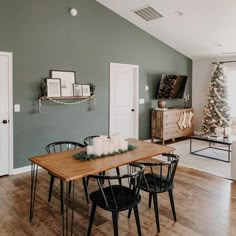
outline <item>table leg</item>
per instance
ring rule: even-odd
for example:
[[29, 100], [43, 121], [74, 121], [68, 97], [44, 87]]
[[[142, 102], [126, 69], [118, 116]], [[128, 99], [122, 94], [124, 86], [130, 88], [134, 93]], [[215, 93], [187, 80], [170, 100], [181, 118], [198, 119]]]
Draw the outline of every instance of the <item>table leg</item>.
[[[63, 236], [73, 235], [73, 229], [74, 211], [74, 181], [72, 181], [71, 186], [72, 193], [73, 194], [69, 195], [69, 182], [63, 182], [63, 198], [64, 200], [63, 205], [64, 203], [63, 208], [64, 208], [62, 212], [62, 224]], [[70, 218], [69, 213], [69, 203], [71, 207], [71, 220], [68, 218]], [[65, 184], [65, 189], [64, 187]]]
[[192, 152], [192, 138], [190, 136], [190, 155]]
[[231, 145], [228, 145], [228, 163], [230, 163], [231, 159], [230, 161], [231, 157]]
[[30, 215], [29, 219], [31, 223], [32, 222], [34, 210], [34, 205], [36, 192], [37, 178], [38, 169], [38, 165], [34, 164], [36, 163], [31, 162], [31, 191], [30, 208]]

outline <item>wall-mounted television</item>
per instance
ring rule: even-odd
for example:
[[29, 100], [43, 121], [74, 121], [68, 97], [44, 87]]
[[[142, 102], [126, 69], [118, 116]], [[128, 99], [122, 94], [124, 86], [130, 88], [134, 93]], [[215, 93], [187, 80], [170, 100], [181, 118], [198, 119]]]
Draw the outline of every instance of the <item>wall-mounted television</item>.
[[187, 80], [187, 76], [177, 75], [172, 75], [162, 74], [162, 76], [160, 82], [159, 87], [157, 91], [157, 99], [179, 99], [184, 97], [184, 92]]

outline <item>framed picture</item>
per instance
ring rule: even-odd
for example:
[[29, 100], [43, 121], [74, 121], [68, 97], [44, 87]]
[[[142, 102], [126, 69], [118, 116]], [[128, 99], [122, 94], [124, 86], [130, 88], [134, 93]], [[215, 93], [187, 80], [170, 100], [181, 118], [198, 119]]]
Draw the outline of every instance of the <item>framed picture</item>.
[[48, 97], [61, 97], [61, 79], [59, 78], [46, 78], [47, 94]]
[[76, 72], [74, 71], [69, 71], [55, 70], [51, 70], [51, 77], [54, 78], [60, 78], [61, 80], [61, 95], [62, 97], [67, 96], [73, 96], [73, 84], [75, 84], [76, 78]]
[[90, 87], [90, 85], [82, 85], [82, 92], [83, 96], [91, 96]]
[[73, 96], [83, 96], [82, 89], [82, 85], [80, 84], [73, 84]]

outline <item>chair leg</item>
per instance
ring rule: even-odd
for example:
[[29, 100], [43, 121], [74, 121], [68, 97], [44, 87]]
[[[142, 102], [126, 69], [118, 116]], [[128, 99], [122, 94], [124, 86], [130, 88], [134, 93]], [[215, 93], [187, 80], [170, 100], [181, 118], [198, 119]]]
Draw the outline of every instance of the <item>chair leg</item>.
[[[105, 176], [105, 171], [101, 172], [99, 172], [100, 177], [101, 176]], [[102, 179], [101, 182], [101, 184], [104, 184], [104, 179]]]
[[88, 229], [87, 236], [90, 236], [92, 228], [94, 218], [96, 209], [96, 203], [95, 205], [93, 202], [91, 211], [90, 216], [89, 225]]
[[168, 191], [171, 205], [173, 217], [175, 222], [176, 221], [177, 221], [175, 209], [175, 207], [173, 195], [173, 190], [171, 189]]
[[152, 193], [149, 193], [149, 208], [151, 208], [152, 198]]
[[[119, 167], [116, 167], [116, 170], [117, 176], [120, 176], [120, 171]], [[119, 185], [122, 185], [121, 179], [117, 180], [119, 181]]]
[[89, 200], [88, 187], [87, 189], [88, 185], [87, 187], [87, 182], [85, 177], [82, 178], [82, 179], [85, 193], [86, 197], [87, 204], [89, 204]]
[[52, 201], [51, 200], [51, 197], [53, 188], [54, 180], [54, 176], [51, 175], [50, 182], [49, 193], [48, 198], [48, 202]]
[[69, 188], [68, 193], [70, 196], [71, 190], [72, 181], [69, 181]]
[[64, 185], [62, 180], [60, 180], [60, 192], [61, 206], [61, 214], [63, 214], [64, 210], [64, 200], [63, 196], [64, 190]]
[[137, 226], [138, 236], [141, 236], [142, 235], [141, 230], [140, 222], [139, 217], [138, 206], [137, 205], [133, 207], [134, 209], [136, 224]]
[[114, 236], [118, 236], [118, 212], [112, 212], [113, 226], [114, 232]]
[[158, 208], [158, 202], [157, 195], [156, 193], [152, 194], [153, 196], [153, 198], [154, 207], [156, 222], [157, 231], [159, 234], [160, 230], [159, 215]]
[[130, 208], [128, 212], [128, 218], [130, 218], [132, 212], [132, 208]]

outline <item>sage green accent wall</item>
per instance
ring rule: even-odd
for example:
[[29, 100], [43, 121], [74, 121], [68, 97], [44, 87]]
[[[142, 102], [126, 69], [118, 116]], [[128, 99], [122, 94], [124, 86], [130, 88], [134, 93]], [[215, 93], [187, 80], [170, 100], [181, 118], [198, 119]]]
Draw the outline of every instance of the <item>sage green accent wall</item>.
[[[150, 138], [150, 110], [153, 105], [158, 81], [162, 73], [168, 73], [189, 75], [188, 86], [191, 96], [191, 79], [192, 61], [188, 58], [153, 37], [98, 3], [94, 0], [12, 0], [0, 0], [0, 51], [8, 51], [13, 52], [14, 94], [14, 103], [21, 104], [21, 113], [14, 113], [14, 168], [29, 165], [28, 157], [45, 153], [45, 145], [51, 142], [61, 140], [72, 140], [82, 142], [84, 137], [94, 134], [108, 134], [109, 120], [109, 62], [133, 64], [139, 65], [140, 71], [139, 91], [140, 97], [145, 99], [145, 104], [139, 106], [139, 131], [140, 139]], [[46, 101], [42, 102], [42, 113], [37, 113], [38, 105], [37, 100], [40, 94], [39, 84], [43, 78], [48, 77], [51, 69], [69, 70], [76, 71], [77, 75], [76, 82], [81, 83], [96, 83], [96, 111], [88, 111], [88, 103], [77, 105], [59, 105]], [[77, 8], [78, 14], [75, 18], [68, 13], [71, 7]], [[175, 101], [175, 106], [183, 106], [183, 100]], [[149, 91], [145, 93], [144, 86], [149, 84]]]

